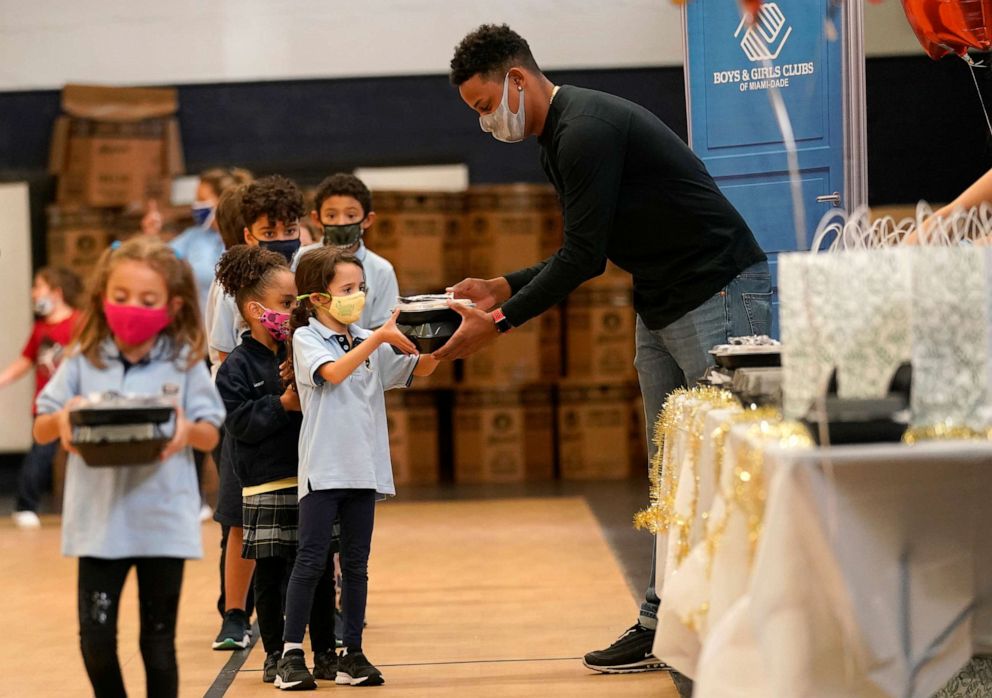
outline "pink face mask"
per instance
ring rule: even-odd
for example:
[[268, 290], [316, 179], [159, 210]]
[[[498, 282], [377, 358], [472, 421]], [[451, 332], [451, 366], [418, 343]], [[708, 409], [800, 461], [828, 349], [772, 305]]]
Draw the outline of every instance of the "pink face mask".
[[150, 308], [138, 306], [113, 304], [104, 299], [103, 308], [111, 332], [123, 343], [132, 346], [141, 344], [155, 336], [170, 324], [171, 318], [166, 307], [156, 308]]
[[289, 330], [290, 314], [284, 313], [269, 309], [259, 304], [263, 308], [263, 312], [259, 318], [260, 323], [277, 342], [285, 342], [289, 336]]

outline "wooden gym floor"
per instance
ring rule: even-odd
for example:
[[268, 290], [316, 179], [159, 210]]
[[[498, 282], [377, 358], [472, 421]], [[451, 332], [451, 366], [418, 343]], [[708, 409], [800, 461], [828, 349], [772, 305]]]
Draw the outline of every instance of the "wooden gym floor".
[[[397, 696], [646, 696], [678, 698], [672, 680], [664, 673], [604, 677], [582, 667], [582, 653], [605, 646], [636, 617], [637, 605], [629, 560], [620, 563], [607, 541], [625, 558], [619, 537], [628, 540], [629, 514], [602, 527], [584, 497], [560, 490], [514, 498], [499, 497], [418, 501], [405, 498], [379, 505], [371, 562], [368, 622], [364, 643], [368, 657], [382, 669], [387, 682], [377, 693]], [[17, 531], [6, 517], [0, 524], [0, 585], [5, 599], [0, 612], [0, 655], [22, 667], [44, 668], [27, 693], [0, 682], [0, 696], [91, 696], [78, 647], [75, 596], [76, 561], [59, 555], [59, 518], [46, 516], [41, 530]], [[216, 609], [219, 527], [211, 522], [203, 526], [205, 559], [187, 563], [177, 639], [182, 696], [272, 696], [275, 689], [260, 680], [264, 654], [259, 642], [250, 653], [214, 652], [208, 646], [220, 626]], [[132, 574], [126, 586], [121, 612], [119, 653], [130, 695], [144, 694], [144, 673], [137, 645], [136, 589]], [[349, 691], [323, 681], [319, 690]], [[650, 539], [637, 539], [642, 558]]]

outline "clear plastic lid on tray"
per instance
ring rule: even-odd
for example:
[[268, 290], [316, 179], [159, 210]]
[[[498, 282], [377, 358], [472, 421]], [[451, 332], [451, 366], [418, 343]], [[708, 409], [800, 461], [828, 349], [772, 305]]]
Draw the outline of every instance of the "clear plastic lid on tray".
[[766, 335], [753, 335], [751, 336], [733, 337], [729, 338], [729, 343], [715, 346], [708, 352], [718, 356], [767, 354], [777, 354], [781, 352], [781, 343], [777, 340], [773, 339]]
[[398, 299], [398, 309], [402, 312], [419, 312], [441, 310], [449, 308], [449, 303], [456, 303], [470, 307], [474, 307], [474, 303], [467, 299], [455, 299], [451, 293], [446, 294], [424, 294], [408, 296], [400, 296]]

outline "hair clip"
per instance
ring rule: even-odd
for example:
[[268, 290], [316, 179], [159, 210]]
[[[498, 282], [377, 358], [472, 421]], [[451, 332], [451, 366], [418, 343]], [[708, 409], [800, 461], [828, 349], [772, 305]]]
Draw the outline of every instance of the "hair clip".
[[111, 243], [110, 247], [112, 250], [116, 250], [120, 248], [122, 243], [120, 240], [116, 240]]

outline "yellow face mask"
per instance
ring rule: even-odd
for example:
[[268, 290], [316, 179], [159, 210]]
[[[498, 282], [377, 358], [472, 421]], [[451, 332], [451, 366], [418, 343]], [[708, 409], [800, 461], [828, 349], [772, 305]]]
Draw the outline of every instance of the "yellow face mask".
[[[332, 296], [326, 293], [317, 294], [330, 299], [330, 303], [316, 307], [323, 310], [336, 320], [346, 325], [352, 324], [358, 321], [366, 303], [366, 295], [364, 291], [360, 291], [346, 296]], [[301, 299], [308, 296], [300, 296]]]

